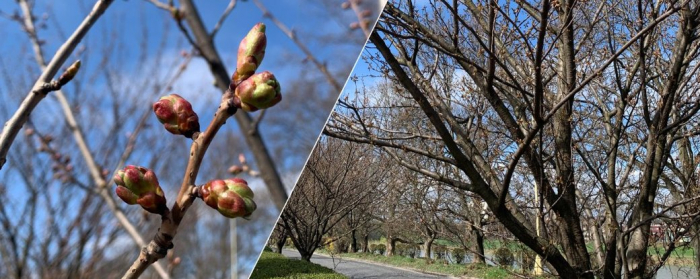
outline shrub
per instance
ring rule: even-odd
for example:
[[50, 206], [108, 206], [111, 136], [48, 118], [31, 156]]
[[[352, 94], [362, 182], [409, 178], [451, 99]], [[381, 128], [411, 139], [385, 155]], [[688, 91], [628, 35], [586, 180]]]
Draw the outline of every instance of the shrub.
[[494, 252], [495, 262], [499, 265], [503, 267], [510, 267], [513, 265], [514, 259], [513, 253], [506, 247], [504, 246], [499, 248]]
[[369, 251], [372, 255], [373, 254], [377, 251], [377, 245], [375, 244], [370, 244], [369, 247]]

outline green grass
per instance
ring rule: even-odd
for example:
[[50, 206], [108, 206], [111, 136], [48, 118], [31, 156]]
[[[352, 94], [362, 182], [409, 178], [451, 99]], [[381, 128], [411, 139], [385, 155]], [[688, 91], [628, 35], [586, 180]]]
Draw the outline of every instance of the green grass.
[[307, 279], [346, 279], [346, 276], [336, 273], [331, 269], [315, 264], [308, 262], [286, 258], [283, 255], [272, 252], [264, 251], [250, 277], [252, 279], [270, 279], [274, 278]]
[[[686, 258], [693, 258], [695, 255], [694, 249], [690, 247], [679, 247], [675, 249], [674, 249], [672, 253], [671, 252], [671, 257]], [[648, 248], [648, 252], [650, 255], [661, 254], [665, 253], [665, 248], [660, 245], [655, 246], [657, 247], [653, 247], [653, 246]]]
[[384, 257], [386, 256], [362, 253], [347, 253], [339, 255], [340, 257], [360, 259], [368, 261], [382, 263], [388, 265], [399, 267], [403, 267], [420, 270], [421, 271], [446, 275], [459, 276], [464, 276], [489, 279], [506, 278], [506, 279], [521, 278], [511, 274], [506, 270], [502, 268], [493, 266], [489, 266], [481, 264], [470, 264], [466, 265], [460, 264], [446, 264], [439, 260], [433, 260], [432, 263], [422, 259], [417, 259], [400, 256]]

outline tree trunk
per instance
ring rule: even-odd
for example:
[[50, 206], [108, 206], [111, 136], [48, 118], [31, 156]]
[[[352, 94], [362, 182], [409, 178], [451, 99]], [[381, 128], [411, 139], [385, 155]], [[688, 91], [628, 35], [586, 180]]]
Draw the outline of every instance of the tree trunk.
[[286, 243], [287, 235], [287, 230], [283, 228], [281, 233], [276, 240], [275, 244], [276, 248], [276, 252], [281, 254], [285, 243]]
[[366, 234], [363, 237], [363, 243], [362, 252], [365, 253], [369, 253], [369, 246], [368, 242], [369, 236], [370, 235]]
[[[592, 273], [585, 273], [591, 269], [589, 254], [586, 248], [578, 210], [575, 192], [576, 186], [572, 152], [573, 148], [572, 140], [573, 130], [571, 121], [573, 112], [573, 98], [566, 101], [565, 105], [556, 111], [553, 119], [555, 151], [555, 162], [557, 173], [556, 185], [562, 202], [554, 212], [560, 217], [559, 233], [562, 240], [560, 244], [568, 262], [569, 262], [577, 274], [571, 276], [579, 278], [593, 278]], [[573, 20], [573, 1], [564, 1], [562, 4], [567, 12], [559, 14], [561, 20], [567, 24], [562, 33], [560, 44], [561, 71], [563, 74], [558, 87], [564, 92], [572, 92], [576, 86], [576, 63], [574, 46], [575, 34]]]
[[389, 257], [394, 255], [395, 247], [397, 239], [393, 237], [387, 237], [386, 246], [386, 256]]
[[473, 255], [473, 263], [479, 263], [486, 264], [485, 258], [484, 245], [484, 237], [483, 232], [481, 229], [481, 222], [477, 219], [476, 224], [472, 224], [471, 228], [474, 240]]
[[304, 251], [300, 249], [298, 249], [299, 254], [300, 252], [301, 258], [301, 259], [305, 261], [310, 262], [310, 258], [312, 257], [313, 253], [311, 253]]
[[276, 244], [276, 252], [281, 254], [282, 252], [282, 250], [286, 241], [286, 236], [283, 236], [278, 239], [277, 240], [275, 244]]
[[357, 246], [356, 229], [352, 229], [351, 232], [351, 237], [350, 252], [353, 253], [357, 253], [358, 249], [357, 250]]
[[427, 259], [431, 259], [431, 252], [432, 244], [434, 240], [434, 237], [433, 237], [426, 239], [426, 240], [423, 245], [423, 249], [425, 252], [425, 258]]
[[[693, 248], [694, 248], [695, 253], [695, 257], [694, 262], [697, 274], [700, 275], [700, 238], [697, 237], [694, 240]], [[696, 237], [697, 236], [699, 232], [700, 234], [700, 224], [695, 223], [692, 227], [692, 228], [695, 232]]]

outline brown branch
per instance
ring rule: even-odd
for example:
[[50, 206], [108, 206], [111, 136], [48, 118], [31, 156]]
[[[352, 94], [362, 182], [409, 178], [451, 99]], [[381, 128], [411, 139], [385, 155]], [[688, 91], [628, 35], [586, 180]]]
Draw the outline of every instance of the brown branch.
[[[43, 72], [35, 83], [33, 88], [27, 95], [11, 118], [6, 122], [0, 137], [0, 170], [6, 162], [6, 157], [10, 147], [20, 129], [27, 121], [32, 111], [38, 104], [50, 91], [42, 91], [46, 84], [51, 82], [52, 77], [56, 75], [61, 66], [93, 25], [105, 11], [114, 0], [100, 0], [94, 5], [93, 9], [63, 45], [58, 50]], [[33, 33], [34, 30], [27, 30]]]
[[198, 174], [201, 163], [208, 148], [215, 135], [226, 122], [228, 118], [235, 114], [236, 109], [230, 101], [233, 93], [228, 90], [223, 96], [220, 104], [210, 124], [203, 133], [196, 133], [192, 136], [193, 140], [188, 163], [182, 183], [176, 201], [169, 212], [163, 216], [161, 225], [158, 231], [154, 237], [141, 251], [138, 257], [122, 278], [124, 279], [137, 278], [145, 271], [147, 267], [166, 256], [167, 250], [173, 247], [172, 241], [176, 234], [180, 223], [186, 212], [196, 198], [195, 189], [195, 181]]
[[[67, 124], [72, 132], [73, 136], [95, 184], [95, 189], [91, 189], [95, 192], [102, 198], [115, 216], [117, 220], [138, 246], [146, 245], [143, 238], [136, 228], [126, 216], [107, 190], [107, 185], [111, 182], [104, 179], [101, 168], [96, 162], [88, 146], [81, 127], [77, 121], [67, 98], [61, 90], [56, 90], [55, 94], [63, 111]], [[23, 9], [24, 16], [26, 20], [23, 22], [25, 29], [30, 37], [35, 51], [36, 62], [44, 72], [47, 68], [38, 37], [33, 28], [34, 24], [32, 20], [33, 16], [30, 9]], [[165, 279], [170, 278], [165, 270], [160, 264], [155, 264], [155, 268], [160, 277]], [[142, 118], [132, 136], [134, 139], [145, 122], [146, 114]], [[125, 160], [133, 149], [128, 147], [122, 155], [122, 160]], [[174, 83], [174, 79], [179, 76], [180, 72], [170, 81]], [[128, 139], [131, 143], [132, 138]], [[26, 2], [22, 0], [21, 4]]]
[[[252, 134], [246, 131], [254, 130], [252, 127], [253, 121], [248, 113], [243, 112], [235, 113], [235, 118], [239, 126], [242, 131], [247, 144], [255, 159], [256, 164], [261, 174], [260, 176], [265, 183], [273, 201], [280, 210], [283, 208], [288, 196], [275, 165], [266, 146], [261, 134], [257, 133]], [[201, 51], [200, 55], [206, 60], [216, 81], [216, 86], [225, 92], [229, 89], [230, 77], [213, 42], [197, 11], [196, 7], [191, 0], [181, 0], [180, 3], [185, 14], [185, 18], [196, 40], [197, 46]]]

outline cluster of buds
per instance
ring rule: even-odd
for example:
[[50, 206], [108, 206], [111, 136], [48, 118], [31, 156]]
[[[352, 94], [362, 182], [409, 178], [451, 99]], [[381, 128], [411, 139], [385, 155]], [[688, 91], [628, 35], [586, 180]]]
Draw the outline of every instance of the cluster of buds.
[[67, 183], [74, 180], [72, 172], [74, 168], [69, 155], [61, 154], [58, 149], [51, 147], [51, 143], [54, 138], [50, 135], [40, 135], [32, 128], [28, 128], [23, 132], [29, 138], [36, 136], [39, 142], [39, 146], [38, 151], [47, 154], [53, 162], [50, 169], [53, 171], [53, 178], [62, 182], [63, 183]]
[[197, 114], [193, 110], [191, 105], [187, 100], [176, 94], [170, 94], [170, 95], [162, 97], [153, 106], [154, 112], [158, 119], [164, 126], [166, 130], [174, 134], [180, 134], [186, 137], [191, 138], [194, 133], [200, 131], [200, 127]]
[[238, 97], [239, 102], [234, 102], [235, 105], [246, 111], [250, 112], [270, 107], [280, 102], [282, 97], [280, 93], [280, 86], [273, 74], [267, 71], [265, 71], [254, 75], [240, 83], [236, 88], [235, 92], [235, 96]]
[[228, 218], [244, 217], [247, 220], [256, 208], [256, 204], [253, 200], [254, 194], [245, 180], [238, 178], [221, 180], [213, 180], [198, 188], [198, 194], [206, 204], [215, 209]]
[[139, 204], [145, 210], [152, 213], [162, 215], [167, 212], [166, 200], [155, 174], [152, 170], [138, 166], [128, 165], [123, 170], [119, 170], [113, 179], [117, 186], [116, 193], [122, 200], [128, 204]]
[[237, 107], [249, 112], [268, 108], [280, 102], [282, 98], [280, 85], [273, 74], [267, 71], [255, 74], [255, 72], [259, 67], [265, 55], [267, 41], [265, 33], [265, 25], [261, 23], [257, 23], [249, 32], [239, 45], [237, 61], [237, 68], [232, 77], [231, 83], [229, 87], [234, 94], [233, 99], [233, 104]]
[[245, 173], [251, 176], [258, 176], [260, 172], [253, 170], [247, 162], [245, 155], [241, 153], [238, 158], [240, 165], [236, 164], [229, 167], [228, 172], [234, 175], [239, 175], [237, 174]]
[[362, 0], [348, 0], [341, 4], [342, 9], [348, 9], [352, 8], [355, 12], [359, 21], [358, 22], [354, 22], [349, 25], [350, 29], [357, 29], [361, 27], [365, 29], [369, 28], [369, 24], [370, 24], [372, 20], [370, 17], [372, 15], [372, 11], [366, 8], [362, 8], [363, 2]]

